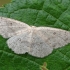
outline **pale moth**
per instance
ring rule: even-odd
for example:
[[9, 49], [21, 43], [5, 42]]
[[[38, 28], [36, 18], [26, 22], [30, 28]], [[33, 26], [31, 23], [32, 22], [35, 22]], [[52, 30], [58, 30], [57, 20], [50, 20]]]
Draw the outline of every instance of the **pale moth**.
[[22, 22], [12, 19], [8, 18], [0, 17], [0, 35], [1, 35], [5, 38], [9, 38], [7, 41], [8, 47], [13, 51], [15, 52], [13, 53], [19, 54], [23, 54], [27, 53], [33, 56], [42, 58], [50, 54], [51, 52], [52, 54], [53, 49], [55, 49], [63, 46], [68, 44], [69, 42], [70, 44], [70, 31], [67, 31], [60, 29], [48, 27], [40, 27], [30, 26]]

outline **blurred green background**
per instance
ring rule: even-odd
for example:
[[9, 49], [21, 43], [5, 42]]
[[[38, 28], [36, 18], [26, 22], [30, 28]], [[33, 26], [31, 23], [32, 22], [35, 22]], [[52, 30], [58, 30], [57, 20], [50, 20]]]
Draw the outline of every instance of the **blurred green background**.
[[12, 1], [10, 0], [0, 0], [0, 7], [1, 7], [6, 4]]

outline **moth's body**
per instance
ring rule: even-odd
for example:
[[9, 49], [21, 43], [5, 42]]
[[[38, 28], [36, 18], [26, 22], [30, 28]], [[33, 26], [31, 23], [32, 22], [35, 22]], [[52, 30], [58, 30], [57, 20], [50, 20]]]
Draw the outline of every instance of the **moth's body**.
[[[8, 39], [7, 43], [9, 48], [10, 48], [17, 54], [25, 54], [26, 52], [31, 55], [33, 56], [40, 57], [41, 57], [41, 58], [46, 56], [50, 54], [53, 50], [55, 47], [55, 49], [59, 47], [61, 47], [69, 43], [70, 43], [70, 32], [68, 31], [63, 30], [49, 27], [43, 27], [29, 26], [26, 24], [15, 20], [2, 17], [0, 19], [1, 20], [3, 21], [3, 25], [1, 22], [0, 25], [1, 26], [0, 30], [0, 34], [4, 37], [7, 38], [11, 38], [9, 39]], [[11, 25], [10, 22], [13, 22]], [[3, 30], [5, 29], [6, 31], [6, 32]], [[5, 28], [4, 29], [3, 29], [1, 29], [1, 28]], [[8, 27], [3, 27], [6, 26]]]

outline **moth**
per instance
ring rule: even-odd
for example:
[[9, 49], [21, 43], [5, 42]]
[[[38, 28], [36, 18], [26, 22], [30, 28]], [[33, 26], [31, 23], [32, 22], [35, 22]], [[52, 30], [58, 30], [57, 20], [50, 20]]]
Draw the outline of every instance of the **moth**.
[[9, 38], [7, 41], [8, 47], [13, 51], [15, 52], [13, 53], [19, 54], [23, 54], [27, 53], [33, 56], [42, 58], [50, 54], [51, 52], [52, 54], [53, 49], [55, 49], [63, 46], [68, 44], [69, 42], [70, 44], [70, 31], [68, 31], [60, 29], [48, 27], [42, 27], [30, 26], [24, 23], [13, 19], [2, 17], [0, 17], [0, 35], [1, 35], [5, 38]]

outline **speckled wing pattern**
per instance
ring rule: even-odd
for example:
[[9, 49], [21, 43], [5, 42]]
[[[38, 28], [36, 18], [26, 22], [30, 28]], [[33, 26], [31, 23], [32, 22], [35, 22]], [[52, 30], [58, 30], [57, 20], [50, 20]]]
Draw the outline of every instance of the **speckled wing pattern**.
[[30, 30], [27, 29], [23, 34], [11, 37], [12, 38], [8, 39], [7, 43], [9, 48], [13, 50], [15, 53], [19, 54], [23, 54], [27, 52], [29, 52], [31, 44], [30, 45], [31, 41], [30, 38], [31, 40], [31, 34]]
[[[0, 30], [0, 34], [4, 37], [6, 38], [7, 36], [9, 39], [7, 41], [8, 47], [14, 51], [14, 53], [19, 54], [25, 54], [26, 52], [31, 55], [33, 56], [42, 58], [50, 54], [51, 52], [52, 54], [53, 49], [60, 48], [58, 47], [63, 47], [63, 46], [68, 44], [69, 42], [70, 44], [70, 32], [65, 30], [59, 29], [48, 27], [42, 27], [28, 26], [27, 24], [17, 21], [16, 23], [16, 20], [4, 18], [6, 22], [7, 20], [8, 24], [8, 26], [6, 23], [7, 27], [4, 28], [8, 30], [8, 32], [6, 32], [3, 34], [1, 34], [3, 29]], [[8, 27], [10, 24], [10, 21], [8, 20], [13, 20], [11, 22], [13, 25], [14, 27], [15, 25], [18, 26], [13, 28], [15, 29], [11, 32], [10, 28]], [[7, 35], [6, 35], [6, 33], [10, 34], [14, 34], [9, 36]], [[1, 24], [0, 25], [3, 23], [0, 21]], [[22, 27], [19, 26], [23, 25], [22, 26]], [[9, 38], [10, 36], [11, 38]], [[4, 26], [4, 23], [3, 24]], [[11, 28], [12, 30], [12, 27]]]
[[46, 56], [50, 54], [53, 50], [54, 49], [61, 47], [69, 43], [70, 43], [70, 32], [68, 31], [63, 30], [54, 28], [46, 27], [34, 27], [36, 28], [32, 28], [32, 32], [33, 30], [32, 34], [31, 39], [32, 37], [31, 42], [31, 44], [29, 54], [30, 54], [37, 57], [41, 57], [41, 58]]
[[9, 38], [15, 35], [19, 35], [22, 31], [23, 30], [24, 30], [29, 27], [28, 25], [19, 21], [13, 19], [2, 17], [0, 17], [0, 35], [1, 35], [5, 38]]

